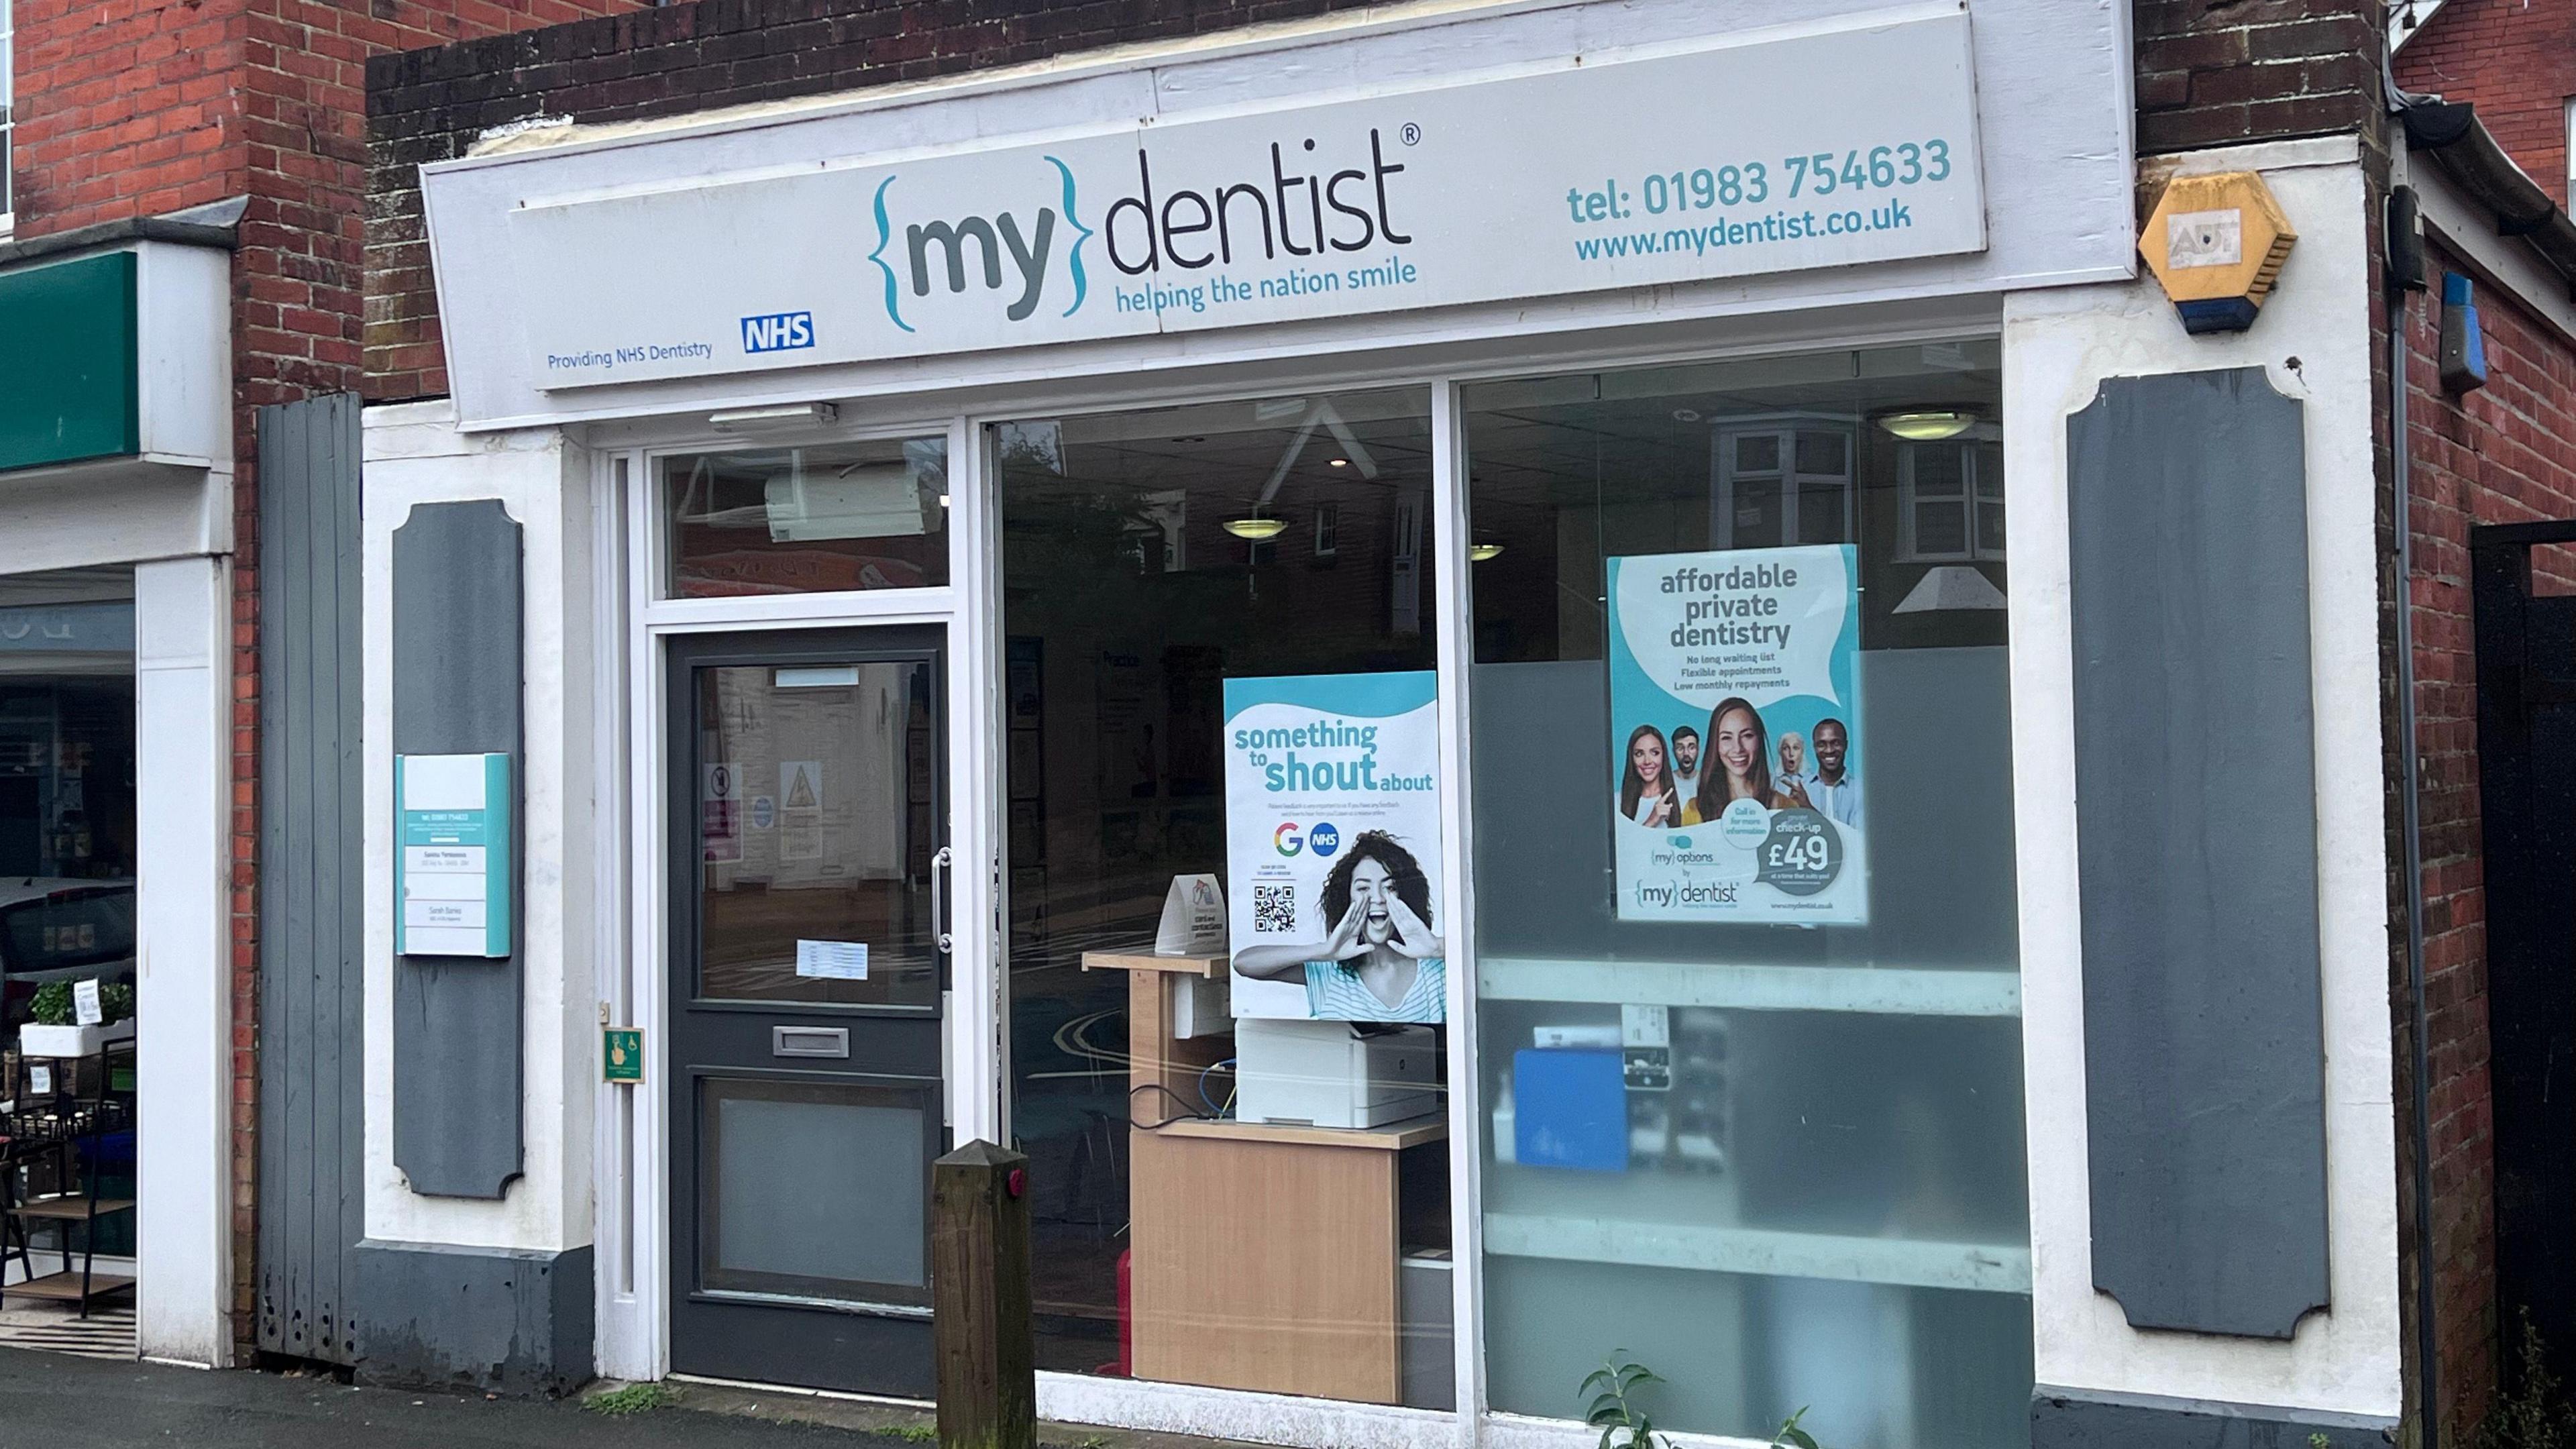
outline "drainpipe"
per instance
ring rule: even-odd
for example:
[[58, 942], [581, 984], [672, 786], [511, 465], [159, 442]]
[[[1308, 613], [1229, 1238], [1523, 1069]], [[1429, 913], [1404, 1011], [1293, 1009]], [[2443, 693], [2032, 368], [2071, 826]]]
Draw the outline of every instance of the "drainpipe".
[[[2408, 290], [2423, 285], [2421, 261], [2410, 270], [2390, 266], [2387, 289], [2389, 400], [2395, 540], [2395, 629], [2403, 867], [2406, 882], [2407, 980], [2410, 1015], [2413, 1155], [2412, 1182], [2417, 1239], [2415, 1287], [2419, 1373], [2419, 1449], [2439, 1449], [2440, 1424], [2431, 1158], [2428, 1026], [2420, 810], [2421, 789], [2411, 599], [2412, 566], [2407, 364]], [[2410, 237], [2397, 234], [2401, 218], [2410, 231], [2415, 212], [2412, 190], [2398, 186], [2390, 197], [2385, 240], [2390, 259], [2403, 255]]]

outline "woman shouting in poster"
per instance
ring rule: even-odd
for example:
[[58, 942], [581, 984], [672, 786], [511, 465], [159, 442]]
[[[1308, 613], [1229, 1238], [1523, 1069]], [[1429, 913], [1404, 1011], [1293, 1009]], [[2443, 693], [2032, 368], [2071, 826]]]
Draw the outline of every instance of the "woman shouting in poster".
[[1663, 733], [1654, 725], [1639, 725], [1628, 740], [1619, 807], [1622, 816], [1650, 828], [1666, 828], [1678, 823], [1682, 810], [1680, 798], [1667, 765], [1666, 742]]
[[1708, 732], [1709, 754], [1716, 762], [1716, 768], [1702, 767], [1700, 787], [1683, 811], [1683, 825], [1714, 823], [1733, 800], [1750, 799], [1766, 809], [1813, 808], [1802, 786], [1792, 782], [1785, 791], [1775, 786], [1770, 767], [1770, 748], [1766, 727], [1754, 707], [1742, 697], [1728, 697], [1713, 709]]
[[1233, 970], [1250, 979], [1304, 981], [1311, 1019], [1434, 1023], [1445, 1019], [1445, 943], [1424, 923], [1431, 913], [1430, 882], [1415, 857], [1383, 831], [1365, 831], [1353, 841], [1346, 856], [1325, 878], [1319, 909], [1332, 928], [1323, 942], [1249, 946], [1233, 956]]

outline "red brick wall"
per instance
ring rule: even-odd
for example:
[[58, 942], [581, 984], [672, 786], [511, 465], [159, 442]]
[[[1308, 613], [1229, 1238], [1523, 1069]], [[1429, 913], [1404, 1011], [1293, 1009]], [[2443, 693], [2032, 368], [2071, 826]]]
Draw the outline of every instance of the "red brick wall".
[[2428, 1239], [2435, 1256], [2438, 1346], [2447, 1443], [2463, 1443], [2485, 1411], [2497, 1374], [2493, 1140], [2490, 1104], [2482, 852], [2468, 538], [2471, 525], [2576, 518], [2576, 349], [2541, 329], [2504, 294], [2479, 288], [2491, 382], [2457, 399], [2441, 390], [2438, 377], [2439, 305], [2419, 295], [2409, 308], [2408, 431], [2415, 568], [2413, 592], [2421, 794], [2434, 1219]]
[[2569, 201], [2567, 102], [2576, 95], [2576, 6], [2557, 0], [2450, 0], [2398, 53], [2394, 69], [2406, 89], [2472, 104], [2501, 147], [2564, 208]]
[[1372, 0], [979, 0], [975, 5], [931, 0], [701, 0], [640, 14], [384, 58], [369, 66], [370, 210], [365, 394], [372, 402], [444, 395], [448, 382], [418, 185], [418, 166], [463, 155], [484, 129], [537, 114], [568, 115], [579, 121], [622, 121], [839, 92], [1022, 63], [1108, 45], [1218, 31], [1360, 7]]
[[2379, 134], [2381, 87], [2378, 71], [2379, 0], [2132, 0], [2136, 77], [2138, 150], [2149, 156], [2240, 142], [2348, 132]]
[[23, 239], [247, 195], [232, 276], [236, 446], [231, 935], [232, 939], [235, 1340], [250, 1344], [256, 1200], [258, 556], [254, 407], [358, 387], [365, 173], [364, 76], [371, 55], [636, 9], [650, 0], [16, 0], [15, 231]]

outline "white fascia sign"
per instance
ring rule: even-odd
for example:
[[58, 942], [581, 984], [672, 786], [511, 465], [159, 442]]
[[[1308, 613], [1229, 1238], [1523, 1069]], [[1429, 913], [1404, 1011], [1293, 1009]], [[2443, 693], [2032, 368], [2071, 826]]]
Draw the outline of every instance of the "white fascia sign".
[[[752, 172], [518, 202], [507, 220], [518, 311], [533, 377], [546, 389], [926, 356], [1546, 296], [1984, 251], [1987, 234], [1968, 14], [1948, 3], [1871, 13], [1838, 28], [1565, 58], [1544, 66], [1250, 113], [1174, 117], [1058, 136], [878, 157], [792, 158]], [[791, 124], [772, 130], [784, 150], [799, 133]]]

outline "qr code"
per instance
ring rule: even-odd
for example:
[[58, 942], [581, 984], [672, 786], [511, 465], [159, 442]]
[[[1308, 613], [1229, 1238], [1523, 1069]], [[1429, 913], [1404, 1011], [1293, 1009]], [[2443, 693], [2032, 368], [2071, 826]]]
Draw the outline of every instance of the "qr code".
[[1254, 933], [1291, 933], [1296, 927], [1296, 885], [1291, 883], [1253, 885]]

